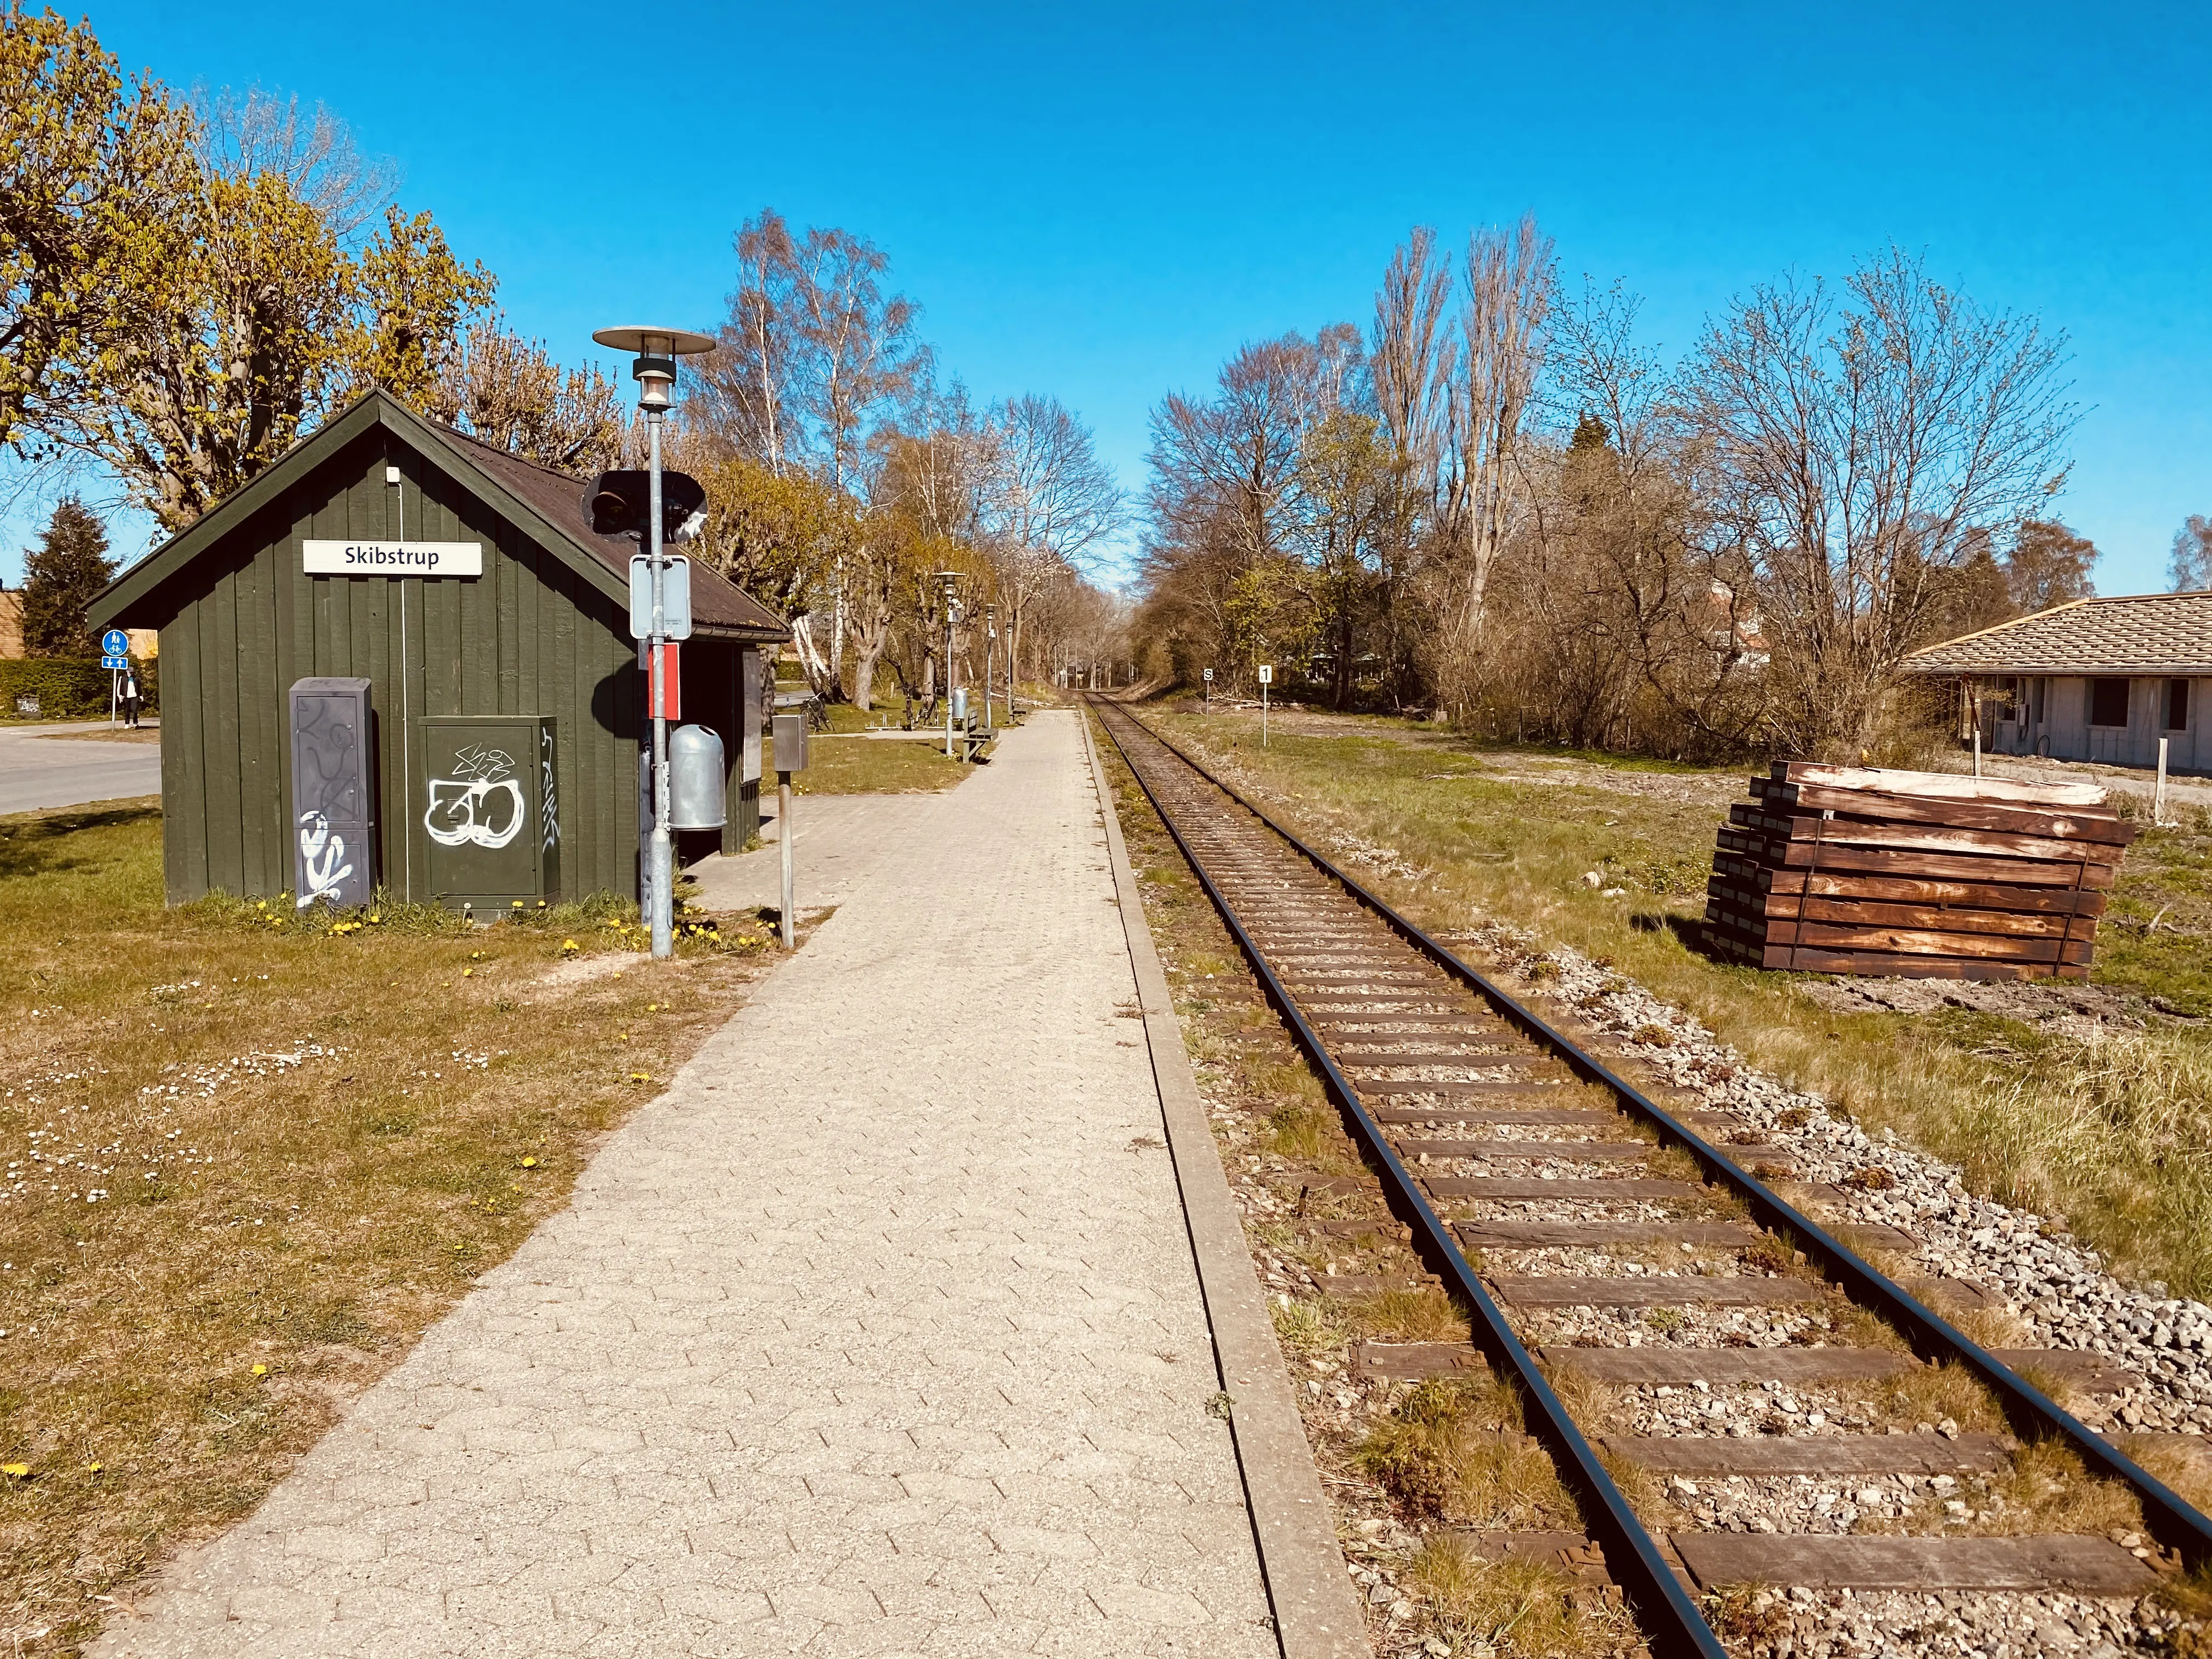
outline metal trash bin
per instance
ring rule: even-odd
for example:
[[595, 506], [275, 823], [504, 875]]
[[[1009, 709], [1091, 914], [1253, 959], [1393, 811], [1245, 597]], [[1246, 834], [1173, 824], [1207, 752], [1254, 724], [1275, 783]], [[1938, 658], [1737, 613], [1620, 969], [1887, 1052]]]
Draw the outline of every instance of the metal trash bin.
[[720, 736], [700, 725], [685, 725], [669, 734], [668, 761], [670, 770], [670, 828], [678, 831], [720, 830], [726, 822], [726, 755]]

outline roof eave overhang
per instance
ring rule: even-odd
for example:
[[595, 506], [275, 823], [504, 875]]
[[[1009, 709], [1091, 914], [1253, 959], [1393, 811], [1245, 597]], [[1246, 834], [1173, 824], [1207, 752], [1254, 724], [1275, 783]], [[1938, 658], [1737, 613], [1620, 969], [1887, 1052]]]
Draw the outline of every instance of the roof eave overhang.
[[379, 396], [372, 391], [308, 437], [300, 440], [257, 477], [119, 574], [87, 607], [88, 623], [94, 630], [143, 622], [131, 612], [184, 567], [209, 544], [241, 526], [282, 495], [299, 470], [294, 460], [311, 447], [347, 443], [380, 424]]
[[260, 474], [115, 579], [88, 607], [88, 622], [94, 629], [143, 622], [132, 612], [212, 543], [248, 522], [256, 514], [276, 502], [312, 462], [308, 456], [340, 447], [381, 426], [458, 477], [486, 505], [557, 558], [593, 589], [627, 605], [628, 584], [566, 530], [547, 520], [476, 465], [467, 454], [445, 441], [437, 428], [380, 390], [373, 390], [317, 431], [295, 444]]
[[2188, 678], [2212, 676], [2212, 664], [2171, 663], [2154, 665], [2084, 662], [2077, 659], [2063, 663], [2050, 662], [1957, 664], [1905, 663], [1905, 672], [1916, 674], [1980, 677], [2045, 676], [2050, 677]]

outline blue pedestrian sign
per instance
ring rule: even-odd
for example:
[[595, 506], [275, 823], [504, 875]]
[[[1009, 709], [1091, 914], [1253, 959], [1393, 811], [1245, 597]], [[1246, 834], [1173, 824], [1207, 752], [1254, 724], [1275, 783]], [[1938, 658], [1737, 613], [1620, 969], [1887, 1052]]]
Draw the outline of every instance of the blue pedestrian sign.
[[112, 655], [103, 657], [101, 660], [101, 668], [108, 670], [125, 670], [130, 665], [127, 657]]
[[[125, 631], [118, 628], [107, 629], [101, 637], [101, 649], [104, 658], [125, 658], [129, 650], [129, 639]], [[112, 666], [123, 665], [118, 663], [107, 665]]]

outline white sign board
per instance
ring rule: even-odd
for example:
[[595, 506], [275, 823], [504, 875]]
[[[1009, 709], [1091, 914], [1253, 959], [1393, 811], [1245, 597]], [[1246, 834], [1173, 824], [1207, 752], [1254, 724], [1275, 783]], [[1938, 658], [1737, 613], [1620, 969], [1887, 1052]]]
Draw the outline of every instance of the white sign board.
[[1214, 677], [1213, 671], [1210, 666], [1202, 670], [1202, 679], [1209, 683]]
[[[678, 641], [689, 638], [692, 632], [690, 561], [680, 556], [667, 556], [662, 574], [663, 637]], [[631, 558], [629, 570], [630, 629], [635, 639], [643, 640], [652, 636], [653, 583], [651, 559], [641, 554]]]
[[1271, 684], [1273, 675], [1272, 665], [1261, 665], [1258, 668], [1259, 683], [1263, 685]]
[[477, 577], [483, 574], [482, 543], [428, 542], [307, 539], [303, 543], [305, 574], [363, 576], [434, 577]]

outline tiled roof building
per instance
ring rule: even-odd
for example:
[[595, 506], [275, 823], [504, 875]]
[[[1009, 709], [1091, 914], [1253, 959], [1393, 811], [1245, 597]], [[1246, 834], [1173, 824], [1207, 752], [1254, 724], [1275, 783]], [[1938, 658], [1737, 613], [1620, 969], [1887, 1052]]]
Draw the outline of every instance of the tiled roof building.
[[1909, 657], [1906, 667], [1912, 672], [1972, 674], [2071, 674], [2212, 676], [2212, 592], [2083, 599], [1935, 646]]
[[1955, 677], [1962, 683], [1968, 720], [1979, 721], [1985, 747], [2001, 752], [2145, 767], [2156, 764], [2163, 740], [2170, 770], [2212, 772], [2212, 591], [2080, 599], [1926, 648], [1905, 659], [1909, 672]]

